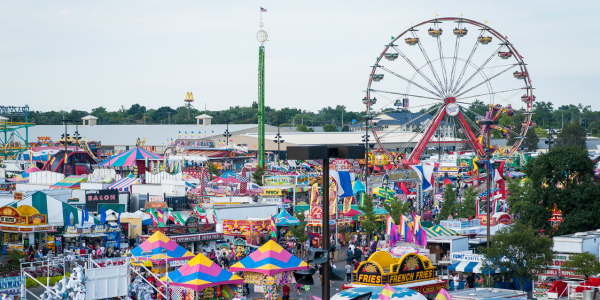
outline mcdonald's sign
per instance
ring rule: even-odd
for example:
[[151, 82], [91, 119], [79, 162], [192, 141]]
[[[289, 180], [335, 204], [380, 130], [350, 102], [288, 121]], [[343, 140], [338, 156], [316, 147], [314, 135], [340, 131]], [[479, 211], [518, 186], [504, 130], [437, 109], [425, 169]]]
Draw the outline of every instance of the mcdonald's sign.
[[193, 93], [191, 92], [187, 92], [184, 100], [186, 102], [194, 102], [193, 95]]

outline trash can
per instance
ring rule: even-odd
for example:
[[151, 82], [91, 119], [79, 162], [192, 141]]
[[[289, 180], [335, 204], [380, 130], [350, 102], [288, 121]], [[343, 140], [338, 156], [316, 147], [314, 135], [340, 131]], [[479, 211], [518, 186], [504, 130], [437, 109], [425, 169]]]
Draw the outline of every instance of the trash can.
[[595, 300], [595, 290], [591, 289], [593, 290], [583, 290], [583, 300]]

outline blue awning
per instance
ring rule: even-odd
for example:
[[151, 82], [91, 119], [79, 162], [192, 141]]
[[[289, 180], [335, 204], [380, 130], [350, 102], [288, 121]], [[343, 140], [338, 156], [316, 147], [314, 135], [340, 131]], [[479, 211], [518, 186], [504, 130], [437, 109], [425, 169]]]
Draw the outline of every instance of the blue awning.
[[[462, 261], [464, 262], [457, 263], [449, 266], [448, 269], [450, 271], [465, 272], [483, 274], [491, 274], [500, 273], [501, 271], [500, 269], [493, 270], [489, 270], [484, 267], [481, 262], [470, 262]], [[506, 271], [503, 267], [502, 271]]]

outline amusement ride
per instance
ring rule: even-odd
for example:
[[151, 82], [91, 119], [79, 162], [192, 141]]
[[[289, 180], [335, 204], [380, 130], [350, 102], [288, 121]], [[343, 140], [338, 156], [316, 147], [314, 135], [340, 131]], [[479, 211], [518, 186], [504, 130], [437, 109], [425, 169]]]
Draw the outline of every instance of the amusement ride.
[[[377, 109], [383, 111], [395, 106], [406, 113], [406, 124], [387, 131], [374, 120], [367, 121], [377, 144], [389, 157], [393, 157], [382, 143], [404, 134], [410, 135], [401, 139], [398, 149], [402, 153], [416, 145], [405, 158], [398, 156], [393, 161], [396, 167], [405, 168], [419, 163], [429, 143], [436, 143], [440, 146], [450, 143], [460, 143], [465, 139], [479, 157], [483, 158], [487, 152], [496, 156], [510, 157], [519, 149], [528, 130], [536, 125], [532, 120], [532, 110], [535, 99], [532, 82], [524, 59], [505, 35], [483, 23], [460, 17], [434, 18], [412, 26], [391, 40], [377, 58], [372, 68], [363, 102], [369, 115]], [[509, 125], [502, 126], [498, 121], [505, 116], [513, 117], [518, 109], [524, 117], [520, 131]], [[492, 133], [515, 141], [511, 146], [497, 145], [489, 138]], [[411, 107], [408, 99], [415, 99], [418, 104]], [[421, 109], [420, 114], [410, 113], [409, 109]], [[443, 51], [452, 50], [448, 56]]]

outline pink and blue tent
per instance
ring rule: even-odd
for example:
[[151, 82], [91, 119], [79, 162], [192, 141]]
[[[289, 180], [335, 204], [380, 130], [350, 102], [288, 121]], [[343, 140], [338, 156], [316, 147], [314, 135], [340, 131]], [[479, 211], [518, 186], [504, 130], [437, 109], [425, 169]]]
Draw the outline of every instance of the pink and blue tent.
[[131, 186], [134, 184], [141, 184], [141, 178], [134, 178], [133, 176], [129, 176], [123, 178], [108, 186], [106, 189], [116, 189], [120, 191], [131, 191]]
[[113, 156], [101, 162], [99, 166], [122, 167], [129, 167], [136, 166], [136, 160], [144, 160], [148, 159], [149, 161], [156, 160], [164, 160], [163, 156], [153, 153], [143, 148], [139, 147], [135, 147], [135, 148], [115, 156]]
[[260, 273], [270, 276], [282, 272], [287, 271], [304, 270], [308, 269], [308, 264], [284, 249], [272, 240], [269, 240], [268, 242], [252, 253], [248, 256], [231, 266], [230, 272], [245, 271]]
[[13, 178], [7, 179], [7, 181], [12, 182], [28, 182], [30, 173], [40, 171], [40, 169], [35, 166], [33, 164], [22, 173]]

